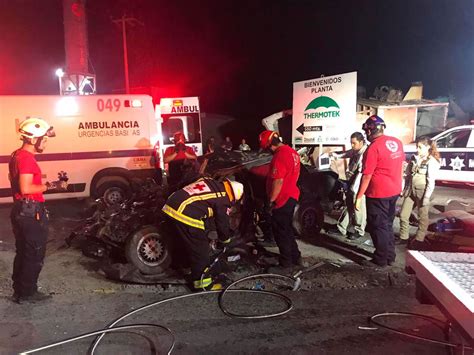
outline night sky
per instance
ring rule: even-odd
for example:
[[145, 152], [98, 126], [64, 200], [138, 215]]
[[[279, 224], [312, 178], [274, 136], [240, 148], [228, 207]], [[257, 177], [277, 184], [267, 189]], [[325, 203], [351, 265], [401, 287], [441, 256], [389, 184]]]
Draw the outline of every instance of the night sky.
[[[200, 96], [202, 111], [228, 114], [241, 119], [258, 119], [282, 109], [292, 107], [292, 82], [352, 71], [358, 71], [358, 84], [366, 87], [369, 94], [377, 85], [390, 85], [406, 91], [413, 81], [423, 81], [425, 99], [453, 94], [465, 110], [474, 110], [474, 0], [377, 1], [259, 0], [238, 1], [224, 0], [176, 1], [162, 0], [87, 0], [87, 10], [91, 68], [97, 76], [98, 93], [118, 93], [124, 90], [121, 32], [110, 20], [124, 14], [135, 17], [145, 24], [128, 30], [130, 81], [132, 87], [158, 87], [164, 96]], [[0, 94], [58, 94], [58, 82], [53, 71], [65, 63], [62, 18], [62, 2], [58, 0], [0, 0]]]

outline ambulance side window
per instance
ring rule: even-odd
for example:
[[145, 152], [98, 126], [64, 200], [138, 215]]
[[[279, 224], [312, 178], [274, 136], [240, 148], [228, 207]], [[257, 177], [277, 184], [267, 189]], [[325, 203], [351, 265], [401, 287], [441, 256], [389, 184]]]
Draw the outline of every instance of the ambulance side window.
[[188, 141], [191, 143], [200, 143], [201, 141], [201, 135], [199, 123], [199, 117], [196, 115], [192, 116], [188, 116], [186, 117], [187, 121], [188, 137]]

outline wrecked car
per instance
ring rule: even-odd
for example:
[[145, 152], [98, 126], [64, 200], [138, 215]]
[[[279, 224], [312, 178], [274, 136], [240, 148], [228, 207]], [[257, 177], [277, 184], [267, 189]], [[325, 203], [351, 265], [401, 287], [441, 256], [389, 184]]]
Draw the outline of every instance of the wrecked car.
[[[106, 272], [113, 278], [132, 280], [136, 282], [145, 282], [169, 276], [171, 271], [173, 258], [177, 255], [172, 227], [165, 217], [160, 211], [166, 200], [164, 190], [150, 181], [140, 185], [139, 191], [133, 194], [131, 198], [118, 206], [108, 206], [99, 200], [94, 214], [81, 226], [74, 231], [69, 238], [69, 243], [78, 236], [85, 237], [81, 247], [85, 255], [98, 258], [110, 257], [120, 264], [126, 264], [126, 277], [116, 269], [110, 268]], [[255, 234], [265, 199], [265, 171], [268, 167], [272, 157], [269, 153], [245, 152], [230, 152], [217, 154], [204, 160], [201, 166], [205, 166], [205, 175], [218, 179], [231, 178], [244, 184], [244, 196], [241, 202], [230, 211], [229, 216], [231, 226], [242, 245], [256, 240]], [[305, 237], [316, 237], [323, 226], [324, 218], [324, 210], [332, 207], [340, 189], [336, 173], [329, 171], [318, 171], [302, 164], [300, 178], [298, 182], [301, 192], [300, 200], [294, 215], [294, 227], [299, 235]], [[211, 231], [209, 234], [210, 244], [215, 237]]]

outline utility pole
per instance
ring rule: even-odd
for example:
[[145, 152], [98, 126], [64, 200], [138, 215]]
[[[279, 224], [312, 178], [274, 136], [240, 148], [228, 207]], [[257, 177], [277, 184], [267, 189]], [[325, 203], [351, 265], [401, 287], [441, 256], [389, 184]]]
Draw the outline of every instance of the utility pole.
[[120, 26], [121, 26], [122, 34], [123, 49], [124, 65], [125, 89], [126, 93], [129, 94], [130, 92], [129, 76], [128, 61], [127, 37], [126, 30], [127, 25], [135, 26], [137, 24], [144, 26], [144, 24], [135, 18], [122, 15], [121, 19], [112, 20], [112, 22]]

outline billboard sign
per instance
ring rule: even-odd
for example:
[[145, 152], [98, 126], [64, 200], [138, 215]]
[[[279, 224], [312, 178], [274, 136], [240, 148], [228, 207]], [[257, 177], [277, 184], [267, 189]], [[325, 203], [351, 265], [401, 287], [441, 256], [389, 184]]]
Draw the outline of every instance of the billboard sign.
[[293, 144], [316, 145], [322, 144], [327, 145], [345, 145], [349, 140], [349, 136], [355, 130], [356, 110], [357, 84], [357, 72], [348, 73], [298, 82], [293, 84], [293, 117], [292, 130]]

